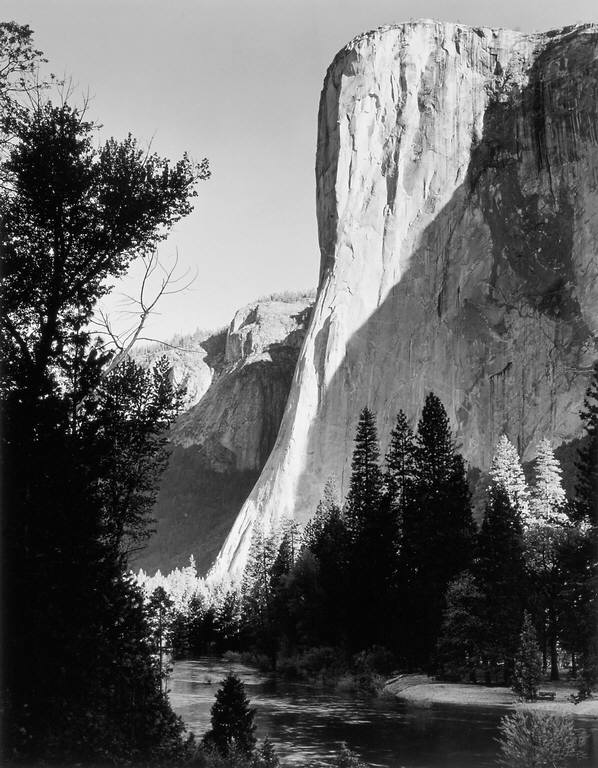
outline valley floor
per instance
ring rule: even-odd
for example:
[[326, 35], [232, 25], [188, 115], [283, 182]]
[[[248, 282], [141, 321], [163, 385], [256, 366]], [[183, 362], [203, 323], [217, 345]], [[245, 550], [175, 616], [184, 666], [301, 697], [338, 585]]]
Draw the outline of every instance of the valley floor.
[[580, 716], [598, 717], [598, 697], [574, 705], [568, 697], [575, 692], [575, 687], [563, 682], [553, 683], [542, 683], [541, 691], [555, 691], [555, 700], [525, 703], [520, 702], [508, 687], [489, 687], [481, 685], [437, 682], [426, 675], [402, 675], [387, 682], [384, 690], [385, 694], [393, 695], [402, 700], [425, 706], [436, 703], [475, 706], [502, 706], [520, 709], [533, 709]]

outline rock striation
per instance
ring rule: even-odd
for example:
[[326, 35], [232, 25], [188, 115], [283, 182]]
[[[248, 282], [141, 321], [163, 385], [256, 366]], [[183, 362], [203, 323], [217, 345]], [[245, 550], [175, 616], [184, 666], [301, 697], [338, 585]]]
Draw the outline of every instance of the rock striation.
[[[173, 426], [170, 437], [172, 448], [169, 464], [162, 478], [154, 514], [156, 531], [132, 566], [152, 572], [159, 568], [164, 571], [187, 564], [190, 554], [194, 555], [200, 574], [209, 568], [265, 463], [275, 441], [288, 395], [294, 370], [309, 318], [314, 297], [307, 296], [290, 299], [258, 301], [238, 311], [228, 329], [199, 340], [193, 339], [180, 350], [166, 349], [173, 364], [173, 377], [189, 386], [187, 407]], [[146, 360], [164, 350], [155, 349], [145, 353]]]
[[353, 436], [360, 409], [366, 404], [377, 413], [383, 449], [399, 407], [415, 422], [427, 391], [435, 391], [445, 404], [467, 460], [474, 466], [487, 469], [495, 441], [505, 431], [528, 460], [539, 437], [549, 436], [557, 445], [580, 434], [578, 413], [592, 360], [597, 354], [598, 308], [598, 26], [587, 24], [533, 36], [501, 29], [470, 28], [457, 24], [423, 21], [379, 29], [357, 37], [336, 56], [326, 75], [320, 102], [316, 167], [317, 209], [321, 262], [318, 296], [276, 444], [256, 485], [238, 517], [213, 570], [240, 576], [254, 524], [272, 530], [287, 516], [304, 522], [314, 511], [326, 479], [333, 474], [344, 494], [348, 484]]

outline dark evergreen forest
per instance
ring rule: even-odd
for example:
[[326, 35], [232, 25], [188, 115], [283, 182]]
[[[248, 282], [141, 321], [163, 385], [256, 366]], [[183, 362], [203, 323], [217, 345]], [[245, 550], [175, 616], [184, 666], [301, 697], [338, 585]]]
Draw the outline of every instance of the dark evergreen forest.
[[545, 676], [555, 681], [563, 671], [578, 681], [580, 695], [587, 695], [597, 682], [597, 524], [598, 364], [581, 414], [587, 435], [578, 454], [576, 493], [568, 499], [563, 488], [560, 466], [547, 440], [539, 442], [533, 484], [528, 484], [514, 446], [504, 436], [498, 443], [486, 494], [482, 524], [474, 523], [464, 460], [458, 451], [444, 406], [432, 392], [427, 396], [415, 432], [401, 411], [391, 429], [387, 455], [380, 457], [375, 415], [364, 407], [356, 430], [349, 492], [342, 503], [333, 481], [328, 483], [314, 515], [302, 531], [292, 521], [271, 536], [256, 530], [241, 588], [195, 598], [173, 612], [171, 642], [176, 656], [233, 650], [249, 653], [265, 666], [284, 673], [331, 679], [350, 670], [368, 685], [370, 675], [420, 671], [448, 680], [513, 685], [525, 614], [529, 615]]

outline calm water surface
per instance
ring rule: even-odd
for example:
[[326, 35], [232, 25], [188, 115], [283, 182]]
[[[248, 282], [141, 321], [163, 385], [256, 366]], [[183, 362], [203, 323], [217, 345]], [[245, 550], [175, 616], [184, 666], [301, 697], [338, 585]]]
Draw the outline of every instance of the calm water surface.
[[[388, 699], [361, 698], [349, 693], [328, 692], [314, 686], [282, 680], [261, 673], [252, 667], [211, 658], [176, 662], [170, 681], [172, 705], [191, 731], [201, 737], [210, 727], [210, 711], [219, 684], [229, 671], [235, 672], [243, 681], [252, 705], [255, 709], [258, 739], [270, 735], [284, 766], [328, 765], [343, 741], [358, 753], [370, 765], [392, 768], [496, 768], [498, 723], [507, 710], [493, 707], [451, 707], [440, 705], [419, 707]], [[579, 719], [579, 726], [589, 733], [592, 756], [577, 766], [598, 766], [598, 721]]]

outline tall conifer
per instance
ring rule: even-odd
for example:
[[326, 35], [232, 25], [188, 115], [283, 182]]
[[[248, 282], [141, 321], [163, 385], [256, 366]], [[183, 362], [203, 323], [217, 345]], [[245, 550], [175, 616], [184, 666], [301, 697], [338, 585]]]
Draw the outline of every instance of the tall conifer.
[[352, 472], [349, 492], [346, 503], [346, 516], [348, 529], [353, 541], [359, 539], [366, 525], [368, 519], [379, 506], [381, 500], [383, 487], [383, 479], [379, 464], [379, 451], [375, 415], [365, 406], [360, 415], [355, 440], [355, 444], [352, 461]]
[[216, 749], [222, 757], [232, 756], [250, 758], [253, 754], [256, 743], [255, 732], [256, 727], [254, 723], [255, 710], [251, 709], [249, 700], [246, 694], [243, 682], [234, 673], [229, 673], [222, 683], [216, 694], [215, 701], [211, 710], [211, 730], [204, 735], [204, 742], [208, 747]]
[[579, 458], [577, 463], [576, 512], [578, 518], [584, 519], [598, 528], [598, 362], [596, 360], [591, 381], [586, 391], [583, 409], [580, 414], [586, 434], [587, 443], [579, 452]]
[[412, 500], [416, 474], [415, 437], [404, 413], [401, 409], [397, 415], [395, 426], [391, 432], [389, 446], [386, 456], [386, 486], [391, 506], [396, 512], [398, 521], [402, 519], [403, 511], [407, 505]]
[[509, 501], [506, 491], [499, 486], [491, 490], [481, 529], [477, 538], [476, 556], [473, 570], [478, 588], [483, 596], [481, 620], [484, 656], [491, 669], [502, 662], [506, 678], [511, 674], [513, 659], [517, 648], [520, 624], [524, 607], [525, 583], [525, 572], [522, 523], [518, 512]]
[[554, 454], [549, 440], [543, 438], [538, 444], [536, 450], [536, 457], [534, 465], [535, 477], [535, 483], [532, 489], [530, 508], [532, 518], [537, 524], [566, 525], [569, 521], [565, 508], [567, 501], [566, 495], [562, 484], [562, 469]]
[[490, 470], [493, 485], [501, 488], [506, 492], [510, 504], [519, 512], [524, 525], [528, 523], [530, 518], [529, 501], [529, 489], [524, 475], [519, 456], [515, 447], [506, 436], [502, 435], [497, 442]]
[[417, 431], [415, 502], [405, 510], [403, 519], [400, 562], [400, 570], [405, 598], [405, 639], [407, 656], [413, 666], [428, 665], [440, 630], [447, 586], [459, 572], [467, 569], [470, 563], [473, 531], [470, 496], [462, 457], [456, 452], [448, 417], [442, 403], [435, 394], [428, 393]]
[[350, 627], [349, 637], [356, 650], [372, 643], [388, 641], [390, 633], [390, 618], [388, 608], [395, 579], [397, 535], [396, 517], [383, 488], [383, 476], [378, 462], [379, 452], [374, 414], [365, 407], [361, 413], [356, 435], [353, 458], [351, 483], [346, 506], [347, 527], [350, 541], [348, 563], [351, 592], [360, 620]]

